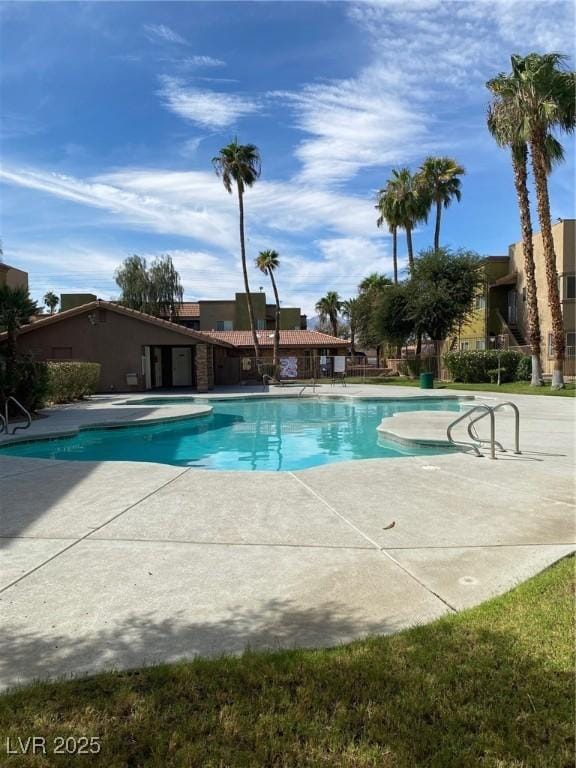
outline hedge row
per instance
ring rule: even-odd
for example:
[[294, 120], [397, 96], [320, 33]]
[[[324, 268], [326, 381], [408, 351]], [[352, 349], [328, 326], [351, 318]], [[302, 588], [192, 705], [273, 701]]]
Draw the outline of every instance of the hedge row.
[[98, 387], [101, 367], [99, 363], [79, 362], [53, 362], [47, 362], [48, 378], [48, 399], [55, 403], [64, 403], [81, 399], [94, 393]]
[[530, 379], [531, 361], [530, 357], [514, 350], [488, 350], [484, 351], [467, 351], [449, 352], [444, 357], [444, 362], [454, 382], [473, 383], [486, 383], [496, 381], [500, 366], [500, 382], [507, 382]]

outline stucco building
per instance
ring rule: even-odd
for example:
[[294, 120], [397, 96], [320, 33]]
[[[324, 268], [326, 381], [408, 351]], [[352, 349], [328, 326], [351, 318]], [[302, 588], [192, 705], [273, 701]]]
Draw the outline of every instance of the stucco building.
[[[498, 342], [501, 346], [527, 348], [529, 335], [523, 248], [522, 241], [509, 245], [508, 255], [487, 257], [485, 261], [486, 279], [485, 286], [476, 299], [476, 307], [469, 320], [449, 343], [453, 349], [486, 349]], [[573, 373], [576, 343], [576, 219], [558, 221], [552, 228], [559, 281], [560, 296], [566, 336], [567, 373]], [[542, 336], [543, 362], [544, 371], [548, 372], [551, 368], [553, 358], [552, 333], [552, 321], [549, 307], [542, 237], [540, 231], [533, 237], [539, 318]]]

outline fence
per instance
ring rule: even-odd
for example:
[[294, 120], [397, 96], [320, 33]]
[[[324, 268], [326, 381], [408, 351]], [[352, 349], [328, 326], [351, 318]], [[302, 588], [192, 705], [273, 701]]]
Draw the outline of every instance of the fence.
[[[318, 355], [294, 356], [280, 356], [280, 380], [331, 382], [341, 377], [362, 379], [405, 377], [417, 379], [421, 372], [431, 372], [437, 380], [451, 381], [451, 375], [444, 361], [445, 347], [443, 351], [437, 343], [424, 343], [420, 356], [416, 356], [414, 350], [402, 350], [402, 357], [381, 357], [379, 362], [362, 357], [328, 356]], [[232, 381], [220, 383], [261, 383], [263, 375], [276, 376], [271, 358], [242, 357], [237, 359], [237, 370]], [[564, 376], [566, 380], [575, 380], [576, 361], [573, 355], [565, 357], [564, 366]], [[551, 378], [554, 366], [554, 359], [542, 355], [542, 371], [545, 378]], [[502, 351], [517, 351], [526, 354], [530, 353], [529, 347], [507, 345], [502, 347]]]

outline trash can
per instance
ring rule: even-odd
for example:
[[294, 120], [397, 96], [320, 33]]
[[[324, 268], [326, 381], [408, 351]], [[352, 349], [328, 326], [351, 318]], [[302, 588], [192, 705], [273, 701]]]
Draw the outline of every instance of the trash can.
[[433, 389], [433, 373], [426, 372], [420, 374], [419, 380], [421, 389]]

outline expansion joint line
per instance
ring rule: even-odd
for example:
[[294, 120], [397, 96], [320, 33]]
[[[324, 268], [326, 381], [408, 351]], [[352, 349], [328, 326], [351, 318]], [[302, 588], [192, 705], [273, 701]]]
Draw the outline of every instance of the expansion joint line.
[[10, 583], [0, 589], [0, 594], [17, 584], [21, 581], [70, 550], [78, 544], [87, 539], [95, 533], [117, 519], [122, 515], [142, 502], [146, 500], [178, 479], [191, 469], [188, 467], [175, 476], [121, 511], [101, 524], [79, 538], [73, 541], [72, 543]]
[[438, 593], [433, 590], [407, 568], [391, 555], [378, 542], [373, 539], [332, 506], [329, 502], [308, 485], [299, 477], [290, 471], [289, 474], [312, 495], [317, 499], [334, 514], [336, 515], [351, 528], [372, 544], [377, 551], [387, 558], [408, 575], [412, 579], [441, 602], [452, 612], [457, 613], [457, 609]]

